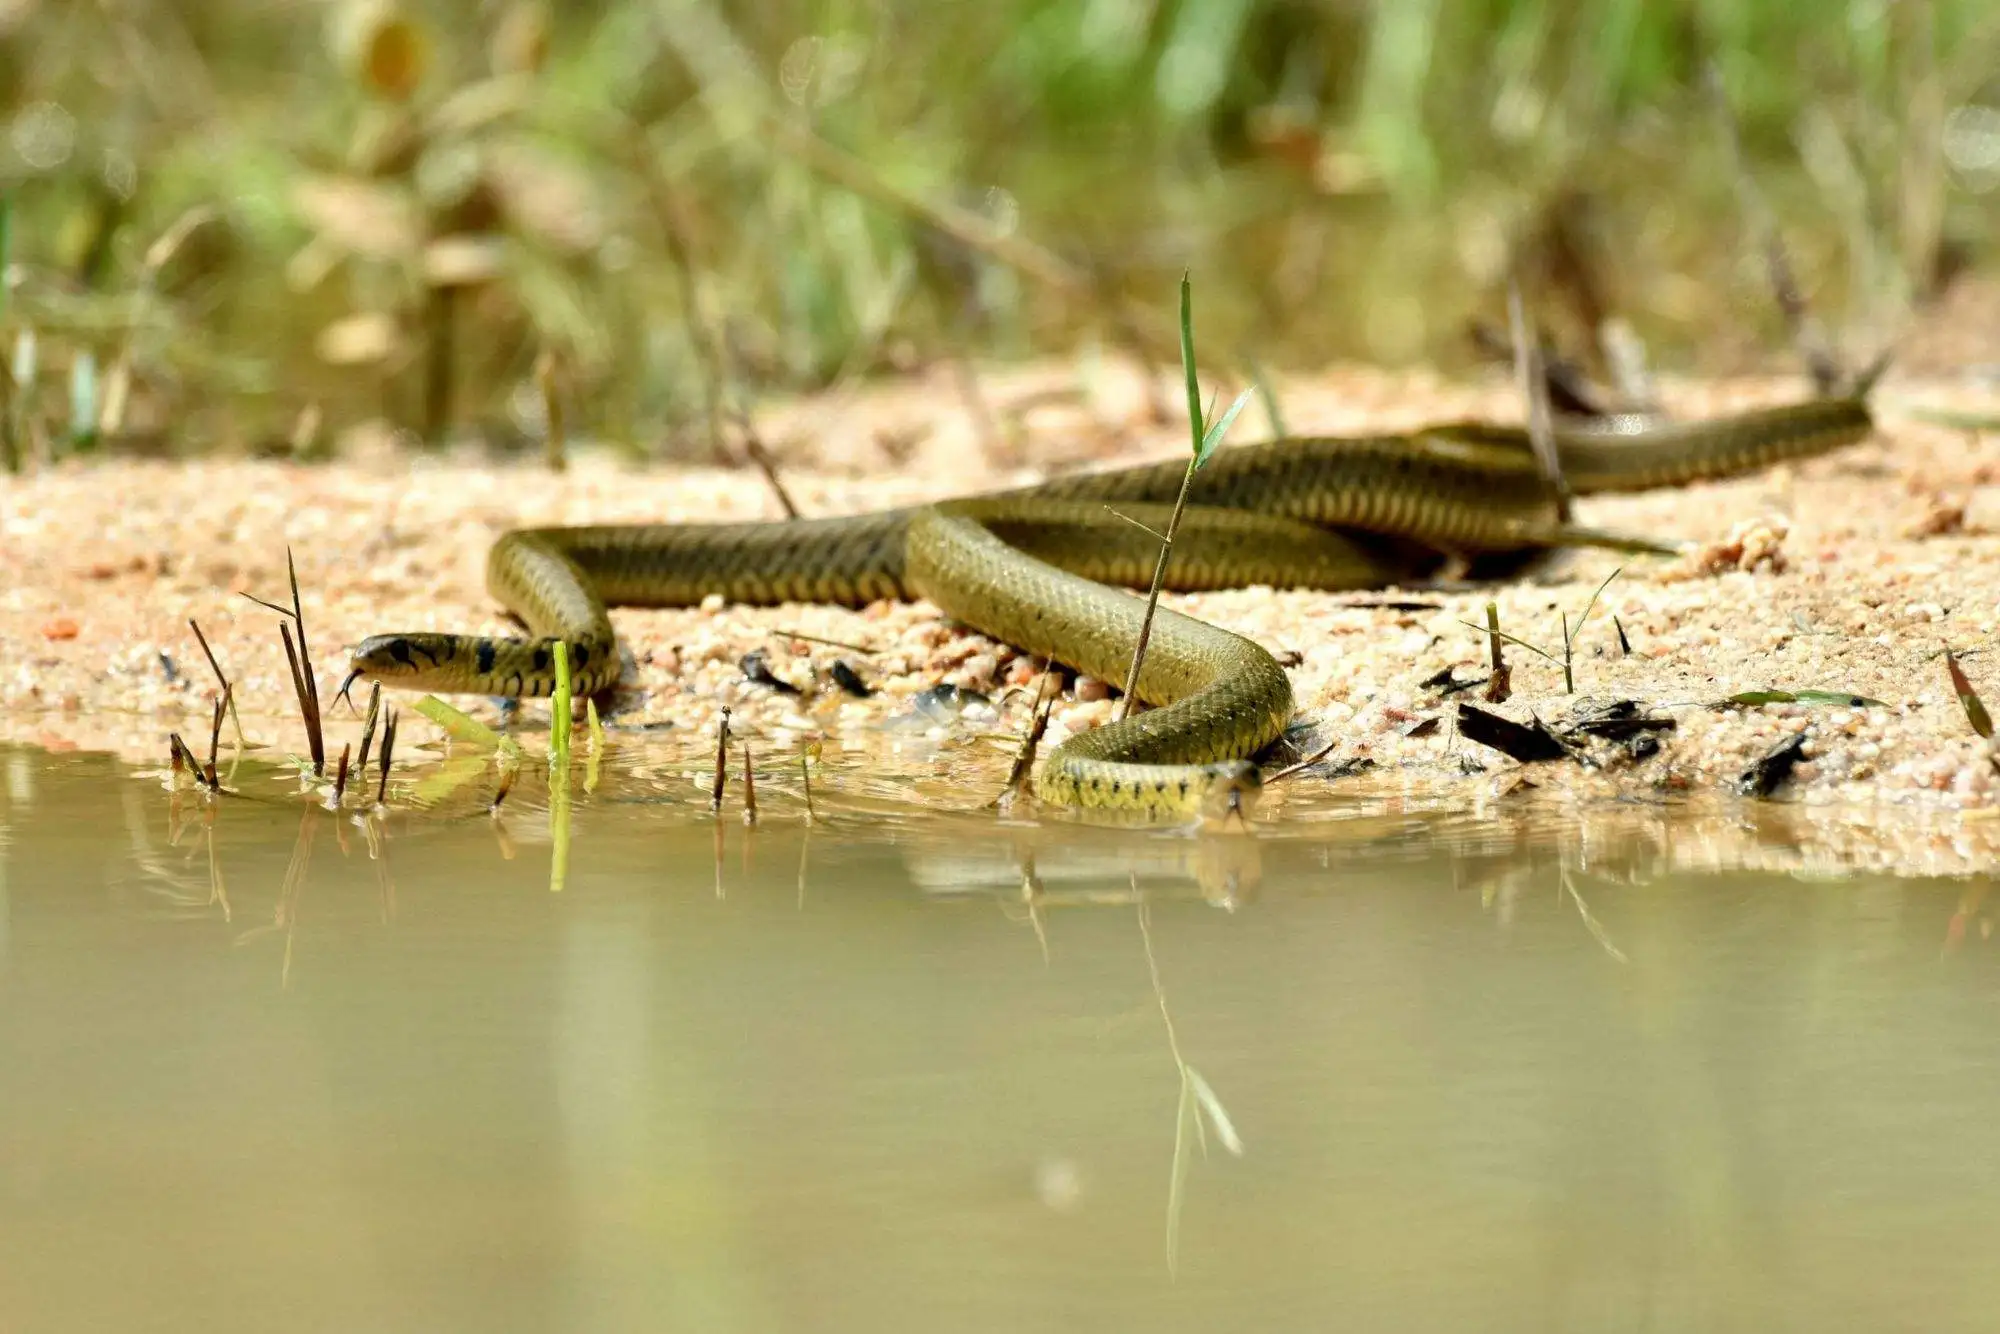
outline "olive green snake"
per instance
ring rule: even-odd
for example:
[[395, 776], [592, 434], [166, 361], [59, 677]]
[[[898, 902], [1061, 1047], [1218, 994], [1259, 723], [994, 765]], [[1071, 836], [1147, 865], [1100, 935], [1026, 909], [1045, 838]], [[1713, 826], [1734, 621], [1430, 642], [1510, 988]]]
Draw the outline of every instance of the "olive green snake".
[[[553, 693], [555, 641], [567, 644], [575, 693], [589, 695], [616, 684], [621, 666], [608, 606], [687, 606], [713, 595], [746, 605], [809, 602], [858, 606], [880, 599], [928, 599], [947, 616], [998, 640], [1104, 680], [1123, 682], [1144, 615], [1144, 601], [1110, 586], [1147, 587], [1187, 464], [1172, 460], [1109, 471], [1067, 475], [1018, 489], [860, 515], [779, 522], [571, 527], [509, 531], [494, 544], [486, 564], [489, 592], [524, 622], [532, 639], [419, 632], [371, 636], [355, 649], [350, 676], [410, 689], [517, 696]], [[1350, 591], [1420, 578], [1446, 556], [1471, 559], [1609, 539], [1571, 526], [1522, 429], [1456, 422], [1398, 436], [1284, 439], [1220, 450], [1193, 480], [1163, 585], [1177, 592], [1252, 585]], [[1067, 807], [1176, 817], [1255, 795], [1260, 779], [1253, 757], [1281, 735], [1295, 708], [1284, 667], [1255, 641], [1160, 607], [1134, 694], [1152, 708], [1067, 738], [1046, 756], [1033, 786], [1040, 799]], [[1873, 428], [1864, 397], [1826, 397], [1722, 418], [1620, 429], [1559, 427], [1554, 436], [1564, 482], [1572, 495], [1637, 490], [1734, 475], [1861, 441]]]

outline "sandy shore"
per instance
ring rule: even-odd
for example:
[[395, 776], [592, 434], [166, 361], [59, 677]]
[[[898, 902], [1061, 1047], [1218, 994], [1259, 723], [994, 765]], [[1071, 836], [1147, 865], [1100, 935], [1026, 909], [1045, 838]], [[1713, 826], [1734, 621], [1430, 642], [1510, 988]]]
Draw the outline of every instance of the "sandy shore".
[[[1480, 672], [1484, 638], [1466, 627], [1492, 598], [1508, 632], [1552, 649], [1604, 576], [1623, 564], [1575, 640], [1578, 696], [1642, 701], [1676, 720], [1656, 755], [1590, 772], [1569, 763], [1536, 766], [1540, 785], [1601, 796], [1723, 791], [1791, 732], [1806, 733], [1806, 753], [1779, 795], [1874, 822], [1963, 811], [1975, 824], [2000, 807], [2000, 782], [1988, 744], [1972, 733], [1938, 654], [1947, 643], [1962, 653], [1973, 682], [2000, 708], [2000, 660], [1982, 653], [2000, 623], [2000, 438], [1923, 423], [1898, 405], [1955, 402], [1942, 384], [1885, 385], [1878, 439], [1836, 456], [1721, 484], [1585, 503], [1583, 522], [1704, 543], [1698, 554], [1668, 560], [1582, 553], [1531, 581], [1448, 595], [1419, 592], [1428, 610], [1348, 606], [1349, 598], [1254, 589], [1170, 600], [1293, 656], [1301, 718], [1340, 743], [1334, 758], [1374, 762], [1363, 782], [1451, 787], [1492, 783], [1515, 764], [1456, 735], [1451, 702], [1423, 683], [1448, 668]], [[778, 517], [771, 490], [749, 471], [642, 468], [587, 450], [560, 476], [535, 463], [433, 458], [354, 441], [335, 467], [247, 461], [73, 463], [0, 485], [0, 741], [107, 749], [153, 761], [173, 728], [204, 736], [215, 683], [186, 623], [197, 617], [263, 734], [298, 746], [276, 616], [238, 595], [285, 596], [285, 547], [293, 549], [326, 694], [359, 637], [392, 628], [505, 629], [482, 586], [483, 553], [496, 534], [516, 524]], [[726, 705], [739, 726], [781, 744], [816, 734], [859, 735], [910, 709], [910, 696], [942, 680], [994, 694], [1033, 683], [1033, 664], [914, 605], [878, 605], [857, 613], [817, 607], [616, 612], [637, 664], [619, 720], [705, 734]], [[762, 424], [802, 511], [844, 513], [1184, 448], [1179, 426], [1148, 424], [1134, 376], [1053, 364], [992, 374], [985, 390], [1006, 438], [988, 439], [942, 377], [768, 413]], [[1297, 433], [1387, 430], [1460, 414], [1517, 415], [1505, 381], [1452, 385], [1428, 376], [1344, 371], [1282, 387], [1288, 427]], [[761, 647], [781, 676], [805, 686], [843, 657], [881, 691], [864, 702], [830, 687], [801, 699], [744, 681], [738, 660]], [[1572, 709], [1558, 666], [1516, 649], [1509, 716], [1561, 718]], [[1795, 382], [1669, 387], [1673, 409], [1693, 416], [1796, 397]], [[1708, 708], [1736, 691], [1805, 689], [1851, 691], [1881, 706]], [[1087, 682], [1057, 708], [1055, 734], [1099, 722], [1111, 705]], [[960, 727], [1017, 726], [1026, 703], [1012, 699]], [[1268, 428], [1253, 409], [1238, 439], [1258, 439]], [[868, 649], [859, 653], [792, 637], [787, 631]], [[474, 714], [494, 716], [490, 701], [458, 700]]]

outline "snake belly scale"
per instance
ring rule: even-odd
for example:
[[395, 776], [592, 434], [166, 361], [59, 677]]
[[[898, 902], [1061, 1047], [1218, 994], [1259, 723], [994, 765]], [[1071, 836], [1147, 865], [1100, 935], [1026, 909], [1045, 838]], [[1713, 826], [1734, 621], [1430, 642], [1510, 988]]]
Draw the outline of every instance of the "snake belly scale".
[[[568, 643], [576, 693], [593, 694], [614, 684], [621, 668], [609, 606], [690, 606], [713, 594], [737, 603], [818, 602], [854, 606], [885, 598], [924, 598], [981, 633], [1104, 679], [1123, 680], [1143, 614], [1143, 601], [1122, 590], [1149, 583], [1158, 540], [1120, 515], [1163, 530], [1186, 467], [1174, 461], [1068, 476], [1013, 490], [855, 516], [762, 523], [630, 525], [514, 530], [497, 540], [487, 559], [488, 590], [527, 625], [531, 639], [416, 632], [372, 636], [356, 648], [350, 675], [402, 688], [522, 697], [554, 691], [553, 642]], [[1286, 439], [1224, 450], [1194, 479], [1164, 587], [1187, 592], [1249, 585], [1352, 591], [1422, 576], [1412, 554], [1495, 555], [1593, 539], [1567, 524], [1521, 430], [1460, 422], [1396, 437]], [[1256, 794], [1255, 755], [1283, 732], [1295, 705], [1283, 667], [1253, 640], [1161, 607], [1136, 695], [1153, 708], [1067, 739], [1047, 756], [1034, 782], [1038, 797], [1062, 806], [1176, 817]], [[1687, 484], [1823, 453], [1867, 437], [1873, 421], [1862, 397], [1826, 398], [1714, 419], [1637, 430], [1559, 430], [1556, 446], [1573, 494]]]

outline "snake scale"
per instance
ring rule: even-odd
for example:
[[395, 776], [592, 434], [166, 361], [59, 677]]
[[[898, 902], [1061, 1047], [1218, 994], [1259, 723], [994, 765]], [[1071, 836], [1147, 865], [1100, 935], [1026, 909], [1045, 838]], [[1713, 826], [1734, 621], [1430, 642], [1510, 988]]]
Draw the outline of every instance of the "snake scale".
[[[355, 649], [351, 675], [402, 688], [508, 696], [549, 695], [554, 687], [552, 643], [567, 642], [579, 695], [614, 685], [621, 667], [608, 606], [691, 606], [712, 593], [738, 603], [820, 602], [858, 606], [881, 598], [927, 598], [948, 616], [995, 638], [1106, 680], [1123, 681], [1145, 604], [1114, 586], [1146, 587], [1158, 552], [1157, 539], [1133, 522], [1163, 531], [1186, 470], [1174, 461], [1059, 477], [1034, 486], [855, 516], [760, 523], [607, 526], [513, 530], [496, 541], [487, 563], [488, 588], [535, 636], [523, 639], [417, 632], [371, 636]], [[1569, 526], [1522, 429], [1463, 422], [1426, 428], [1405, 436], [1284, 439], [1220, 451], [1195, 478], [1167, 572], [1166, 588], [1189, 591], [1253, 585], [1345, 591], [1419, 578], [1443, 558], [1523, 553], [1602, 537]], [[1153, 708], [1067, 739], [1047, 756], [1034, 783], [1043, 801], [1088, 809], [1177, 817], [1254, 796], [1260, 779], [1253, 757], [1281, 734], [1295, 707], [1284, 668], [1254, 641], [1161, 607], [1135, 694]], [[1873, 429], [1864, 397], [1830, 397], [1703, 421], [1557, 430], [1556, 448], [1572, 494], [1638, 490], [1734, 475], [1858, 442]]]

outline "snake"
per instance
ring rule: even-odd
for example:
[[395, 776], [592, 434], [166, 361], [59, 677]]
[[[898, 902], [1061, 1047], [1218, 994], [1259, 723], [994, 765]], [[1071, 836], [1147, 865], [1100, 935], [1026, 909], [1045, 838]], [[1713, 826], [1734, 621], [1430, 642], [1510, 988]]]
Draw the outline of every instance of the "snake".
[[[1661, 546], [1573, 525], [1564, 496], [1631, 491], [1718, 479], [1828, 452], [1866, 438], [1874, 427], [1864, 394], [1825, 397], [1703, 420], [1616, 420], [1552, 431], [1561, 487], [1552, 482], [1524, 428], [1458, 420], [1388, 436], [1290, 437], [1221, 449], [1190, 479], [1186, 459], [1055, 476], [1036, 484], [860, 514], [763, 522], [611, 525], [515, 529], [498, 536], [485, 564], [488, 592], [526, 626], [527, 637], [493, 637], [423, 631], [371, 635], [354, 649], [349, 676], [403, 689], [518, 697], [555, 692], [555, 644], [565, 644], [573, 693], [588, 696], [615, 686], [622, 669], [610, 606], [687, 607], [715, 595], [737, 604], [824, 603], [858, 607], [883, 599], [928, 600], [946, 616], [998, 641], [1105, 681], [1123, 682], [1147, 613], [1146, 601], [1124, 590], [1150, 586], [1165, 530], [1180, 511], [1162, 587], [1178, 593], [1251, 586], [1347, 592], [1418, 580], [1451, 561], [1535, 553], [1570, 545]], [[1068, 737], [1046, 754], [1033, 779], [1034, 796], [1058, 808], [1172, 819], [1248, 806], [1262, 788], [1256, 757], [1286, 730], [1296, 706], [1285, 668], [1258, 642], [1173, 609], [1157, 607], [1133, 698], [1149, 707]]]

